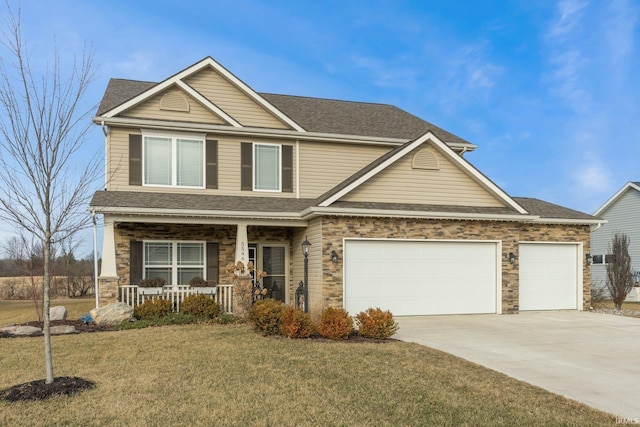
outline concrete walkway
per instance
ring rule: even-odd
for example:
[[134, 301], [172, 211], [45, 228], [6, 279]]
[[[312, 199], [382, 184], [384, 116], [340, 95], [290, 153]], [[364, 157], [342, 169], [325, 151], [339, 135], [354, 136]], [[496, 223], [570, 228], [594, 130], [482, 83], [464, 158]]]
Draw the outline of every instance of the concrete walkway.
[[604, 411], [620, 416], [640, 420], [640, 319], [595, 313], [568, 311], [553, 312], [525, 312], [518, 315], [472, 315], [397, 317], [400, 328], [394, 338], [435, 348], [457, 356]]

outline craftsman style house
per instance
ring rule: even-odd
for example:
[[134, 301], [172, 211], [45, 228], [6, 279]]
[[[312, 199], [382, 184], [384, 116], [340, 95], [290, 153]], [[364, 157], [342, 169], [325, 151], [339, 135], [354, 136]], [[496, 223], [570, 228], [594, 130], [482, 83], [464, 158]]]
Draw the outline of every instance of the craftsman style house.
[[308, 239], [308, 309], [316, 315], [326, 306], [344, 307], [353, 314], [372, 306], [390, 310], [396, 315], [471, 313], [516, 313], [520, 310], [582, 309], [589, 299], [589, 272], [585, 256], [590, 250], [590, 227], [601, 222], [595, 217], [535, 199], [511, 197], [462, 157], [476, 146], [428, 122], [390, 105], [258, 93], [209, 56], [159, 83], [111, 79], [93, 122], [102, 127], [106, 136], [106, 189], [95, 193], [89, 210], [104, 216], [104, 243], [99, 288], [101, 304], [122, 298], [122, 289], [134, 287], [144, 278], [165, 277], [167, 289], [186, 285], [196, 275], [221, 286], [230, 284], [223, 266], [238, 261], [250, 261], [268, 274], [263, 283], [271, 296], [291, 304], [303, 274], [304, 259], [300, 244]]

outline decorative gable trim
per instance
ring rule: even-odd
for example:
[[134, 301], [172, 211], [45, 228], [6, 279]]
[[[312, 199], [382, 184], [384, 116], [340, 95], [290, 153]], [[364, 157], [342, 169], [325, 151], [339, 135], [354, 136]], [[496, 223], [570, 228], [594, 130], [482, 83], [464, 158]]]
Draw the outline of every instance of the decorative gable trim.
[[599, 208], [595, 211], [594, 216], [600, 216], [612, 205], [625, 193], [629, 190], [633, 189], [640, 192], [640, 183], [634, 182], [629, 182], [624, 186], [609, 199]]
[[189, 112], [190, 110], [190, 105], [187, 99], [182, 94], [176, 93], [166, 93], [162, 98], [160, 102], [160, 110], [167, 110], [172, 111]]
[[415, 153], [412, 159], [411, 166], [414, 169], [439, 170], [440, 169], [439, 160], [437, 154], [433, 150], [427, 149], [422, 149]]
[[249, 97], [279, 119], [299, 132], [306, 132], [303, 128], [286, 115], [272, 105], [256, 92], [221, 65], [211, 57], [207, 57], [202, 60], [150, 88], [129, 100], [106, 112], [102, 116], [106, 118], [112, 118], [124, 111], [146, 100], [168, 88], [172, 85], [176, 84], [199, 101], [205, 100], [207, 101], [202, 103], [235, 127], [242, 127], [242, 126], [205, 98], [187, 85], [182, 80], [206, 67], [211, 67], [218, 72]]
[[497, 197], [521, 214], [527, 214], [527, 211], [515, 201], [506, 193], [476, 169], [460, 156], [456, 155], [448, 146], [437, 138], [431, 131], [427, 131], [425, 134], [413, 141], [409, 142], [398, 148], [396, 152], [392, 155], [337, 192], [331, 193], [324, 199], [319, 201], [317, 206], [324, 207], [329, 206], [385, 169], [427, 141], [432, 143], [452, 162], [471, 175], [476, 181], [480, 183]]

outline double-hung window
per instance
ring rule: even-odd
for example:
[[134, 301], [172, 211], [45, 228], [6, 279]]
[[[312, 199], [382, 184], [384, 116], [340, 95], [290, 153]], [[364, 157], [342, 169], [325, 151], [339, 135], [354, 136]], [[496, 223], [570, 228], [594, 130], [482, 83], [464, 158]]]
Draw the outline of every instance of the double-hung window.
[[254, 150], [254, 154], [253, 158], [254, 162], [254, 182], [253, 188], [257, 191], [272, 191], [281, 192], [281, 146], [274, 144], [261, 144], [255, 143], [253, 146]]
[[188, 285], [191, 278], [196, 277], [201, 277], [206, 279], [205, 274], [205, 242], [198, 242], [190, 241], [186, 242], [172, 241], [144, 241], [144, 258], [143, 272], [145, 278], [161, 277], [166, 280], [166, 286], [183, 285]]
[[196, 188], [204, 188], [205, 152], [205, 145], [204, 136], [169, 135], [144, 134], [143, 139], [143, 184], [151, 186], [170, 186]]

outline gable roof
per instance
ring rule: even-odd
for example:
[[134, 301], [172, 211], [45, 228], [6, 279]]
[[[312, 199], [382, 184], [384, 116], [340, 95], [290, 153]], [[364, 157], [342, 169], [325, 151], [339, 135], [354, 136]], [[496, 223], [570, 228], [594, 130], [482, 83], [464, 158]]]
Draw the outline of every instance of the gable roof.
[[[475, 145], [431, 123], [409, 113], [393, 105], [328, 99], [254, 92], [258, 96], [302, 129], [308, 132], [410, 140], [417, 138], [429, 130], [446, 144], [463, 145], [473, 150]], [[113, 115], [112, 110], [120, 111], [124, 105], [137, 103], [175, 83], [179, 80], [178, 76], [195, 72], [200, 68], [192, 69], [198, 63], [160, 83], [113, 78], [109, 82], [97, 111], [97, 116]]]
[[631, 181], [626, 184], [599, 208], [595, 211], [594, 216], [600, 216], [612, 205], [627, 191], [632, 190], [640, 191], [640, 182], [635, 182]]
[[324, 194], [317, 199], [318, 206], [326, 207], [336, 202], [342, 197], [361, 185], [427, 141], [429, 141], [439, 147], [445, 156], [455, 164], [469, 174], [478, 182], [495, 196], [520, 214], [526, 214], [527, 212], [505, 192], [460, 156], [456, 154], [443, 142], [438, 139], [431, 131], [428, 131], [415, 140], [406, 143], [383, 155]]
[[144, 101], [166, 89], [174, 85], [178, 86], [192, 96], [196, 97], [206, 108], [210, 108], [216, 114], [226, 120], [235, 127], [242, 127], [216, 106], [206, 99], [182, 80], [208, 67], [212, 68], [226, 79], [234, 86], [275, 117], [292, 128], [301, 132], [305, 132], [305, 130], [283, 113], [273, 106], [256, 92], [211, 57], [207, 57], [161, 82], [149, 87], [141, 92], [104, 111], [100, 115], [108, 118], [116, 116], [123, 111]]

